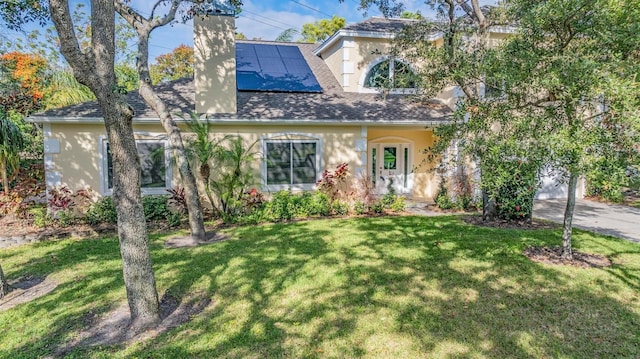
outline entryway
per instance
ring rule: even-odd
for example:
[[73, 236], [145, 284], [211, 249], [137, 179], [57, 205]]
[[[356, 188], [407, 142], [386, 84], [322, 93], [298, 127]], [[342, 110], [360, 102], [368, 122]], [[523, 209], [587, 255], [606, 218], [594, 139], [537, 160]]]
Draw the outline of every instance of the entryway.
[[[413, 189], [413, 144], [407, 141], [401, 142], [396, 139], [384, 139], [371, 140], [368, 147], [369, 151], [368, 159], [369, 167], [369, 172], [375, 187], [376, 194], [386, 194], [392, 189], [399, 194], [411, 194]], [[386, 142], [391, 140], [395, 142]]]

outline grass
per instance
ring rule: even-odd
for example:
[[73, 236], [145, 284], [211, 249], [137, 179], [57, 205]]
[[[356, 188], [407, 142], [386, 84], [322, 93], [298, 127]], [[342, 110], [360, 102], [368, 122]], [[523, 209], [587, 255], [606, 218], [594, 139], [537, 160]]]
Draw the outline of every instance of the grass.
[[[453, 358], [553, 357], [557, 358], [640, 357], [640, 252], [637, 244], [575, 230], [574, 243], [577, 250], [607, 255], [615, 263], [611, 268], [591, 269], [551, 266], [532, 262], [521, 254], [523, 247], [560, 244], [560, 230], [525, 231], [471, 227], [455, 217], [382, 217], [339, 220], [323, 220], [228, 229], [231, 240], [191, 249], [164, 249], [162, 235], [152, 237], [151, 244], [159, 294], [186, 295], [197, 292], [213, 299], [210, 307], [192, 320], [152, 340], [128, 346], [79, 348], [67, 355], [76, 358], [182, 358], [189, 357], [262, 358], [280, 357]], [[0, 252], [0, 261], [10, 279], [26, 274], [52, 277], [61, 284], [53, 293], [0, 314], [0, 358], [31, 358], [44, 356], [76, 335], [88, 313], [101, 314], [125, 300], [117, 238], [96, 240], [70, 240], [26, 246]]]

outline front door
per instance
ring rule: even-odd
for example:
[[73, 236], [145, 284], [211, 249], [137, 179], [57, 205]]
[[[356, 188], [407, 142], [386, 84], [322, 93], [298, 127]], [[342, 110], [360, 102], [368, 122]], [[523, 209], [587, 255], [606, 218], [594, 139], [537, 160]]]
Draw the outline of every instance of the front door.
[[370, 145], [371, 174], [378, 194], [386, 194], [392, 189], [399, 194], [410, 192], [409, 180], [410, 170], [409, 146], [401, 144], [374, 144]]

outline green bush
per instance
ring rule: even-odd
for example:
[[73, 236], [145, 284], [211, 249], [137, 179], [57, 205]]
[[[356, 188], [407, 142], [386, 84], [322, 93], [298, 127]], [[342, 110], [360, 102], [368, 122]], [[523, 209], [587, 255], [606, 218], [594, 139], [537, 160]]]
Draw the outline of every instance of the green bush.
[[379, 201], [374, 202], [371, 208], [372, 212], [379, 214], [383, 213], [384, 209], [384, 204], [381, 200]]
[[329, 216], [332, 211], [332, 207], [329, 196], [326, 194], [318, 191], [314, 193], [311, 197], [308, 205], [309, 207], [308, 209], [309, 215], [316, 216]]
[[350, 208], [348, 203], [339, 200], [335, 200], [332, 205], [332, 210], [335, 215], [340, 216], [344, 216], [349, 214]]
[[290, 220], [294, 218], [296, 214], [296, 210], [294, 200], [294, 195], [287, 191], [283, 190], [275, 193], [272, 198], [267, 204], [267, 217], [269, 221], [279, 222], [286, 220]]
[[157, 195], [153, 196], [142, 196], [142, 202], [146, 221], [161, 220], [165, 220], [169, 217], [171, 212], [168, 207], [168, 197], [161, 195]]
[[455, 205], [458, 209], [462, 210], [466, 210], [470, 209], [473, 203], [473, 197], [465, 194], [466, 195], [461, 195], [456, 198]]
[[117, 215], [115, 206], [112, 197], [106, 196], [101, 198], [90, 206], [86, 214], [85, 219], [87, 223], [94, 225], [105, 223], [114, 224], [117, 222]]
[[619, 166], [615, 166], [604, 161], [594, 169], [590, 170], [586, 175], [587, 185], [587, 196], [600, 197], [609, 201], [619, 203], [623, 201], [623, 197], [622, 192], [624, 184], [629, 181], [624, 169]]
[[55, 217], [58, 223], [61, 227], [67, 227], [71, 225], [75, 222], [75, 217], [72, 210], [61, 210], [55, 213]]
[[49, 215], [46, 207], [35, 207], [28, 210], [28, 211], [32, 216], [34, 225], [39, 228], [43, 228], [47, 226], [47, 225], [51, 223], [52, 219]]
[[444, 210], [453, 208], [454, 204], [449, 195], [446, 183], [446, 181], [443, 176], [439, 182], [438, 191], [435, 200], [437, 207]]
[[358, 200], [354, 203], [353, 208], [354, 212], [358, 215], [361, 215], [367, 213], [367, 209], [365, 204], [362, 200]]
[[389, 206], [392, 211], [398, 213], [398, 212], [402, 212], [405, 210], [406, 206], [406, 200], [405, 196], [395, 196], [395, 198], [393, 202]]
[[498, 189], [497, 194], [495, 198], [498, 217], [505, 220], [521, 220], [530, 218], [533, 210], [533, 199], [535, 194], [537, 181], [537, 174], [534, 172], [528, 173], [523, 171], [514, 174], [510, 181], [506, 183]]
[[385, 208], [389, 208], [394, 201], [395, 201], [397, 196], [396, 195], [394, 191], [390, 191], [383, 196], [381, 200], [382, 203]]

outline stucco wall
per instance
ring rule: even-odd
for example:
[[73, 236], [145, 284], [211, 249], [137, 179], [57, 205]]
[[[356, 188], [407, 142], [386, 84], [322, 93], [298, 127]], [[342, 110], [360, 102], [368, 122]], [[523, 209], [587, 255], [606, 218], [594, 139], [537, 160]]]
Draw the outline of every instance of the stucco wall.
[[[100, 192], [100, 152], [101, 140], [107, 136], [102, 124], [50, 124], [48, 128], [46, 140], [51, 144], [51, 149], [46, 157], [49, 186], [58, 185], [65, 185], [71, 189], [76, 190], [89, 187]], [[285, 135], [292, 139], [301, 138], [300, 135], [319, 139], [321, 143], [321, 163], [318, 169], [320, 173], [326, 168], [333, 169], [340, 163], [348, 162], [353, 171], [364, 166], [363, 158], [356, 148], [356, 141], [362, 138], [362, 128], [358, 126], [323, 126], [220, 126], [212, 125], [211, 136], [220, 138], [226, 135], [238, 135], [244, 138], [246, 145], [259, 141], [254, 148], [257, 153], [253, 168], [258, 186], [260, 181], [262, 157], [260, 140], [280, 135]], [[136, 137], [142, 139], [160, 138], [165, 135], [161, 125], [135, 125]], [[176, 184], [179, 174], [173, 169], [173, 183]], [[185, 131], [183, 135], [187, 140], [190, 134]]]
[[[431, 172], [432, 165], [426, 163], [427, 157], [421, 152], [433, 144], [433, 132], [421, 127], [409, 128], [346, 126], [249, 126], [211, 125], [211, 137], [221, 137], [225, 135], [240, 135], [248, 145], [257, 141], [255, 149], [257, 154], [252, 168], [256, 178], [256, 187], [267, 190], [260, 182], [262, 166], [262, 149], [260, 140], [282, 135], [294, 140], [306, 136], [321, 140], [321, 162], [318, 168], [319, 175], [324, 169], [334, 169], [343, 162], [348, 162], [352, 181], [361, 172], [367, 171], [367, 144], [372, 141], [380, 143], [397, 143], [399, 138], [413, 143], [414, 197], [431, 198], [435, 193], [437, 185]], [[101, 139], [106, 138], [104, 126], [100, 124], [47, 124], [47, 141], [58, 143], [57, 147], [52, 145], [46, 156], [47, 166], [47, 180], [49, 187], [62, 184], [73, 190], [89, 188], [99, 192], [101, 188], [101, 174], [100, 153]], [[160, 125], [135, 125], [136, 137], [141, 139], [164, 138], [164, 132]], [[172, 168], [173, 185], [177, 185], [179, 176], [177, 169]], [[186, 130], [183, 134], [187, 140], [190, 135]]]

